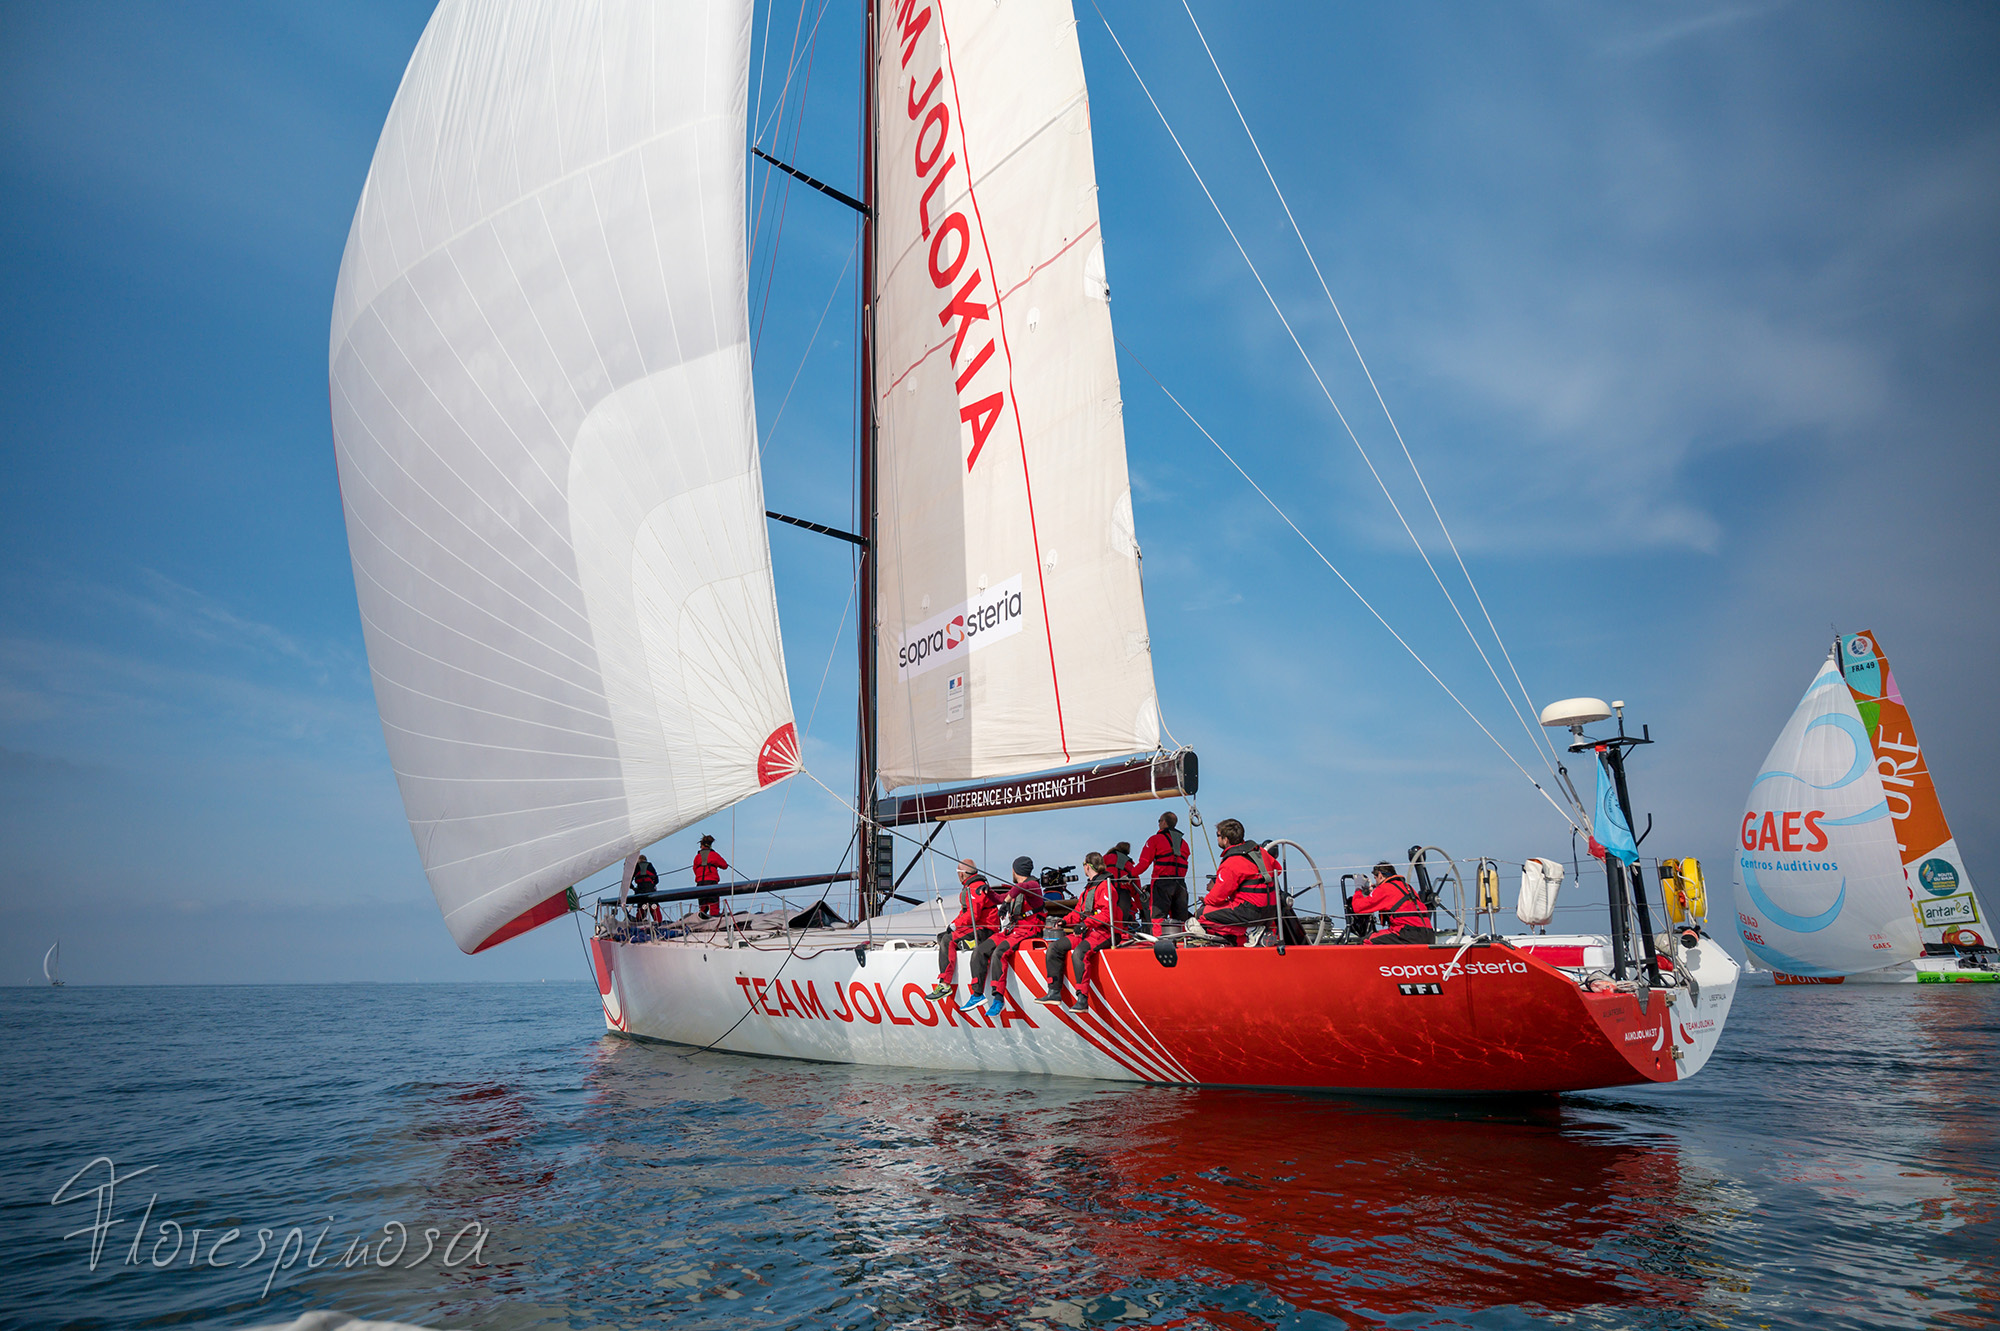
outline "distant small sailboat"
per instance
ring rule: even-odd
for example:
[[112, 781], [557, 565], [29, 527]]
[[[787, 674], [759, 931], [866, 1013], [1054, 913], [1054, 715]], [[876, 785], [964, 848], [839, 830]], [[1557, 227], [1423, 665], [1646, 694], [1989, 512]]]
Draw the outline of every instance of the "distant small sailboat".
[[44, 962], [44, 976], [53, 987], [63, 987], [63, 981], [58, 977], [59, 955], [60, 942], [58, 938], [45, 955]]
[[1997, 982], [2000, 975], [1985, 916], [1945, 818], [1903, 698], [1872, 632], [1839, 637], [1754, 780], [1739, 834], [1737, 887], [1740, 934], [1753, 961], [1771, 969], [1778, 984]]

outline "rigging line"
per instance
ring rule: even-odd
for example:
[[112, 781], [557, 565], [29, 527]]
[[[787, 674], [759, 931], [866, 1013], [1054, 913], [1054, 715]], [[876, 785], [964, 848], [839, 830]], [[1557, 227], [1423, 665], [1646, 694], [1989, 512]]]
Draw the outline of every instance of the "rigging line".
[[[1287, 200], [1207, 39], [1191, 8], [1190, 0], [1181, 0], [1189, 19], [1300, 245], [1394, 435], [1497, 645], [1530, 712], [1535, 711], [1533, 700], [1476, 585], [1374, 377]], [[1539, 746], [1554, 758], [1554, 744], [1544, 731], [1534, 734]]]
[[[798, 743], [801, 755], [812, 732], [813, 725], [830, 673], [830, 669], [845, 631], [847, 613], [852, 604], [857, 578], [851, 577], [847, 600], [836, 623], [835, 633], [823, 671], [821, 680], [804, 730], [799, 733]], [[791, 788], [787, 782], [757, 876], [760, 880], [765, 876], [788, 806]]]
[[[791, 74], [795, 64], [806, 6], [810, 0], [800, 0], [799, 16], [796, 23], [791, 49], [788, 53], [785, 90], [774, 105], [774, 117], [781, 118], [785, 104], [785, 95], [788, 91]], [[767, 171], [763, 186], [760, 190], [756, 212], [752, 222], [750, 251], [754, 257], [756, 238], [770, 184], [770, 177]], [[753, 145], [761, 143], [765, 126], [760, 118], [749, 124], [750, 141]], [[761, 104], [761, 79], [760, 75], [760, 100]]]
[[[1448, 603], [1519, 721], [1527, 726], [1512, 696], [1457, 603], [1354, 430], [1284, 312], [1196, 166], [1113, 29], [1099, 7], [1097, 14], [1121, 55], [1234, 244], [1342, 426]], [[1531, 746], [1539, 759], [1547, 760], [1530, 727]]]
[[[792, 50], [788, 57], [788, 64], [785, 82], [775, 105], [771, 120], [758, 125], [753, 143], [761, 144], [766, 133], [772, 131], [775, 125], [781, 123], [792, 78], [798, 71], [799, 30], [803, 30], [803, 15], [810, 0], [802, 0], [799, 23], [796, 28]], [[831, 0], [822, 0], [811, 29], [804, 34], [808, 52], [812, 47]]]
[[761, 106], [766, 72], [768, 67], [769, 41], [771, 21], [776, 7], [775, 0], [766, 0], [764, 31], [758, 46], [759, 52], [758, 79], [756, 92], [749, 124], [754, 126], [762, 122]]
[[[788, 213], [789, 198], [793, 176], [786, 172], [786, 181], [780, 195], [778, 216], [765, 275], [765, 289], [759, 312], [752, 350], [753, 360], [761, 340], [761, 334], [768, 312], [768, 303], [775, 286], [776, 262]], [[793, 122], [791, 143], [786, 153], [787, 160], [796, 160], [799, 138], [804, 124], [803, 107], [809, 91], [816, 50], [817, 23], [813, 38], [809, 43], [805, 77], [801, 84], [799, 112]]]
[[1196, 428], [1223, 456], [1363, 606], [1458, 706], [1566, 821], [1575, 827], [1576, 822], [1450, 687], [1410, 644], [1389, 623], [1366, 596], [1361, 593], [1233, 456], [1129, 347], [1114, 334], [1114, 340]]
[[760, 452], [761, 457], [768, 458], [770, 454], [770, 445], [790, 399], [832, 305], [839, 296], [847, 271], [852, 265], [859, 242], [858, 235], [830, 293], [829, 298], [815, 327], [784, 397], [770, 427], [766, 432]]
[[943, 849], [927, 844], [916, 837], [861, 813], [848, 801], [801, 764], [796, 770], [797, 774], [802, 775], [825, 792], [858, 821], [856, 825], [865, 824], [878, 832], [885, 833], [908, 844], [917, 846], [920, 852], [951, 859], [956, 863], [956, 858]]
[[[792, 77], [797, 67], [797, 57], [804, 16], [810, 0], [800, 0], [799, 16], [787, 62], [786, 80], [774, 108], [772, 121], [768, 125], [753, 122], [751, 140], [752, 147], [761, 144], [766, 128], [782, 126]], [[771, 172], [767, 169], [758, 193], [757, 205], [750, 228], [747, 266], [755, 261], [758, 240], [772, 183]], [[789, 177], [781, 188], [781, 198], [788, 198]], [[772, 258], [774, 263], [777, 244], [775, 239], [772, 246]], [[754, 165], [746, 164], [747, 169], [754, 170]]]
[[[751, 1013], [746, 1010], [728, 1029], [707, 1044], [683, 1057], [691, 1059], [698, 1053], [710, 1051], [723, 1040], [728, 1038]], [[797, 953], [798, 946], [804, 941], [805, 930], [801, 930], [797, 938], [792, 942], [785, 960], [780, 963], [770, 979], [774, 982]], [[855, 838], [851, 834], [849, 842], [836, 867], [836, 871], [846, 863], [848, 853], [855, 848]], [[825, 886], [818, 904], [823, 904], [831, 891], [833, 883], [829, 882]]]

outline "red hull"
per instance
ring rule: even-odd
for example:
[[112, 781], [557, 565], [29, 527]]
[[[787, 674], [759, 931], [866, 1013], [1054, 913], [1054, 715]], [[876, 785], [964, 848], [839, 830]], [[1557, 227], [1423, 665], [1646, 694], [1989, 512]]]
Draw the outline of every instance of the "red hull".
[[1571, 978], [1524, 952], [1504, 947], [1473, 948], [1459, 960], [1460, 972], [1439, 979], [1458, 949], [1444, 946], [1290, 947], [1282, 958], [1269, 949], [1183, 949], [1177, 967], [1165, 969], [1145, 950], [1110, 953], [1087, 1023], [1063, 1012], [1063, 1019], [1088, 1038], [1104, 1023], [1143, 1030], [1196, 1082], [1204, 1084], [1424, 1094], [1536, 1094], [1679, 1079], [1666, 996], [1654, 990], [1644, 1014], [1632, 994], [1587, 994]]

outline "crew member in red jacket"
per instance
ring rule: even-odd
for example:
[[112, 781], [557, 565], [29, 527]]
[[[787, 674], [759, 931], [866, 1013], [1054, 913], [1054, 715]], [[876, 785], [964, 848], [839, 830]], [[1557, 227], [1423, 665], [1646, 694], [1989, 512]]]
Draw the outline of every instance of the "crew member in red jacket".
[[1066, 1005], [1073, 1011], [1087, 1011], [1088, 993], [1098, 952], [1121, 937], [1134, 919], [1137, 905], [1136, 880], [1130, 885], [1110, 870], [1110, 856], [1093, 852], [1085, 856], [1086, 879], [1075, 908], [1061, 921], [1066, 932], [1050, 941], [1045, 958], [1048, 979], [1046, 992], [1037, 996], [1039, 1002], [1052, 1004], [1064, 1001], [1064, 984], [1073, 966], [1075, 995]]
[[1214, 828], [1222, 850], [1217, 874], [1196, 915], [1192, 931], [1211, 935], [1233, 946], [1244, 946], [1250, 926], [1277, 926], [1276, 884], [1279, 867], [1275, 858], [1260, 846], [1247, 841], [1242, 823], [1234, 819], [1223, 819]]
[[1190, 863], [1188, 842], [1177, 833], [1177, 815], [1169, 810], [1160, 815], [1158, 833], [1147, 840], [1138, 863], [1133, 871], [1135, 877], [1143, 875], [1149, 866], [1153, 869], [1146, 914], [1153, 920], [1189, 918], [1187, 878]]
[[999, 923], [999, 902], [992, 885], [969, 857], [958, 862], [957, 873], [961, 886], [961, 910], [950, 926], [937, 935], [939, 971], [938, 982], [927, 995], [932, 1001], [950, 999], [955, 987], [955, 953], [969, 940], [976, 946], [987, 941], [997, 931]]
[[1013, 883], [1000, 904], [998, 927], [994, 934], [976, 947], [971, 960], [970, 996], [959, 1007], [969, 1012], [984, 1004], [988, 1016], [998, 1016], [1004, 1008], [1004, 982], [1013, 954], [1025, 944], [1042, 936], [1045, 919], [1045, 906], [1041, 883], [1036, 879], [1032, 858], [1022, 855], [1013, 861]]
[[1367, 891], [1355, 893], [1350, 906], [1350, 915], [1374, 914], [1378, 927], [1364, 940], [1370, 944], [1410, 943], [1427, 945], [1435, 940], [1431, 911], [1389, 862], [1380, 862], [1372, 870], [1373, 885]]
[[1115, 878], [1136, 888], [1139, 881], [1130, 841], [1122, 841], [1103, 853], [1103, 865]]
[[[730, 867], [725, 859], [713, 849], [714, 836], [704, 834], [700, 839], [700, 849], [692, 861], [694, 882], [698, 887], [719, 885], [721, 872]], [[698, 897], [699, 915], [703, 917], [716, 917], [721, 915], [720, 894]]]

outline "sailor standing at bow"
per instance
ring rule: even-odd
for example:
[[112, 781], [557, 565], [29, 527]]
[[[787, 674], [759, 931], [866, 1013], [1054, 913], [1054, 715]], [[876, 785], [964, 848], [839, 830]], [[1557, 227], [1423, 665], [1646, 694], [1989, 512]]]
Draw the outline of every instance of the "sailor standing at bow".
[[[698, 886], [719, 886], [721, 871], [730, 867], [727, 861], [713, 849], [714, 836], [704, 834], [700, 839], [700, 849], [692, 861], [694, 882]], [[720, 893], [713, 895], [703, 895], [698, 898], [699, 916], [714, 917], [721, 915]]]

